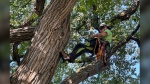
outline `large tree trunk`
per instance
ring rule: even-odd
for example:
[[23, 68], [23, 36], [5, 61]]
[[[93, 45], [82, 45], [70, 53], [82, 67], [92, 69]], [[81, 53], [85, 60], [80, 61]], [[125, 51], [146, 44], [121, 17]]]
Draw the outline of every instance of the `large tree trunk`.
[[59, 60], [59, 52], [63, 50], [68, 40], [70, 31], [69, 28], [69, 18], [65, 19], [74, 5], [76, 1], [77, 0], [51, 0], [51, 2], [48, 8], [40, 22], [38, 27], [32, 40], [31, 41], [32, 43], [29, 49], [28, 48], [28, 52], [24, 58], [20, 65], [17, 69], [13, 74], [11, 78], [11, 83], [14, 84], [49, 84], [53, 76], [57, 65]]

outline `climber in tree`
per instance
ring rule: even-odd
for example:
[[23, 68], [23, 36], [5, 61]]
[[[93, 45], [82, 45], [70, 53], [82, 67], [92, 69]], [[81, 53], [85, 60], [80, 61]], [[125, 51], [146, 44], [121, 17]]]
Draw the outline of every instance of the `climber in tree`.
[[84, 53], [91, 53], [93, 56], [94, 52], [96, 54], [98, 51], [98, 45], [96, 45], [96, 43], [97, 39], [95, 38], [101, 38], [100, 43], [103, 47], [103, 44], [105, 41], [106, 45], [104, 47], [106, 48], [106, 46], [108, 46], [110, 43], [112, 39], [112, 32], [110, 30], [111, 28], [104, 23], [101, 23], [99, 28], [98, 28], [100, 32], [100, 33], [92, 35], [90, 35], [90, 38], [92, 38], [90, 41], [85, 44], [77, 44], [73, 50], [70, 54], [66, 54], [64, 51], [62, 52], [61, 53], [63, 57], [64, 60], [70, 62], [74, 62], [75, 59]]

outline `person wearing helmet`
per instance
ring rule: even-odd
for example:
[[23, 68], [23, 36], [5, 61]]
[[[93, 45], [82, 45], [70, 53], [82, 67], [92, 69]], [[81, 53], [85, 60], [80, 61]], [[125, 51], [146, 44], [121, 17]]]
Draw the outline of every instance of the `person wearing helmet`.
[[[80, 56], [84, 53], [91, 53], [93, 56], [95, 52], [95, 55], [98, 51], [98, 44], [97, 46], [96, 43], [97, 39], [95, 38], [101, 38], [101, 41], [100, 42], [103, 47], [103, 43], [106, 42], [105, 48], [107, 46], [108, 46], [112, 39], [112, 32], [110, 31], [110, 27], [105, 24], [106, 23], [101, 23], [99, 29], [98, 27], [99, 33], [98, 34], [90, 35], [90, 38], [93, 38], [90, 40], [91, 41], [85, 44], [81, 44], [81, 43], [76, 45], [72, 52], [70, 54], [66, 54], [63, 50], [61, 53], [62, 56], [64, 61], [73, 62], [74, 62], [76, 58]], [[96, 45], [96, 47], [94, 46]]]
[[105, 24], [106, 23], [101, 23], [99, 29], [100, 33], [93, 35], [90, 36], [90, 38], [94, 38], [97, 37], [95, 38], [99, 37], [103, 39], [104, 41], [108, 41], [110, 43], [112, 39], [112, 32], [110, 31], [110, 27]]

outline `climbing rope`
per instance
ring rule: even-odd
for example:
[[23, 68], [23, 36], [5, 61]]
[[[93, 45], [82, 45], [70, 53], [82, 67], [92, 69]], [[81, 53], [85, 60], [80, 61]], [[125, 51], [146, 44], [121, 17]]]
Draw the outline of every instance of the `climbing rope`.
[[63, 61], [62, 57], [61, 59], [60, 57], [59, 66], [60, 66], [59, 69], [60, 69], [59, 73], [58, 84], [62, 83], [61, 82], [61, 76], [60, 78], [61, 74], [61, 67], [62, 69], [61, 65]]
[[95, 84], [101, 84], [100, 77], [100, 71], [98, 67], [98, 62], [96, 63], [96, 67], [98, 74], [97, 79], [97, 83]]
[[[98, 62], [99, 60], [102, 53], [98, 54], [96, 54], [96, 68], [98, 73], [97, 80], [96, 84], [101, 84], [100, 77], [100, 71], [98, 67]], [[99, 45], [98, 51], [100, 51], [100, 38], [98, 36], [96, 42], [93, 53], [95, 54], [95, 51], [97, 44]], [[98, 56], [99, 54], [100, 56]], [[97, 43], [97, 42], [98, 42], [99, 43]]]

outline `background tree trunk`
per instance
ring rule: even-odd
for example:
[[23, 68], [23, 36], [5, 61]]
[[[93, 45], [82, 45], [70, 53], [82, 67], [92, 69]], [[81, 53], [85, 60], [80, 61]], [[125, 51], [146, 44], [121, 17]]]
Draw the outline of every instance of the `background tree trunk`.
[[40, 22], [33, 38], [31, 41], [32, 42], [30, 47], [26, 55], [21, 63], [21, 64], [13, 74], [11, 78], [11, 83], [14, 84], [49, 84], [53, 76], [57, 65], [59, 60], [59, 52], [63, 50], [66, 45], [69, 38], [70, 28], [69, 18], [65, 19], [73, 7], [76, 1], [77, 0], [51, 0], [51, 2], [47, 10], [40, 21]]

